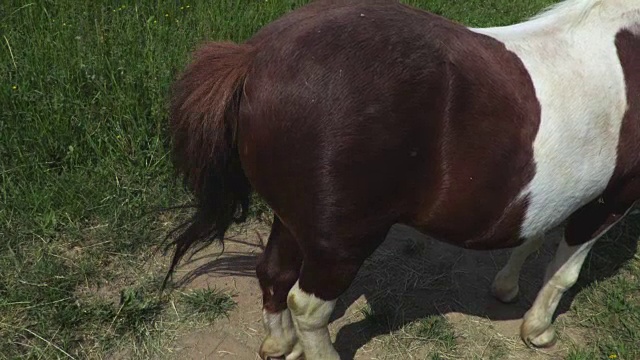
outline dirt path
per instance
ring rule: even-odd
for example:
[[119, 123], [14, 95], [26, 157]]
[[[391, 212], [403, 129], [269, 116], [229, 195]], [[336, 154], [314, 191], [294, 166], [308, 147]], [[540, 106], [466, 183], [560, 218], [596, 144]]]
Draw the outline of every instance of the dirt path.
[[[543, 250], [532, 257], [523, 270], [520, 298], [515, 304], [505, 305], [490, 297], [489, 288], [492, 278], [506, 259], [508, 252], [502, 251], [486, 252], [466, 251], [424, 237], [410, 228], [397, 225], [390, 233], [386, 241], [367, 262], [350, 288], [339, 300], [330, 328], [335, 345], [343, 359], [432, 359], [433, 343], [411, 341], [410, 325], [432, 315], [443, 314], [455, 333], [455, 346], [450, 353], [439, 351], [440, 358], [465, 359], [561, 359], [570, 345], [581, 342], [580, 331], [565, 326], [563, 319], [572, 299], [568, 296], [561, 304], [556, 324], [560, 339], [554, 348], [544, 351], [527, 349], [518, 337], [521, 318], [532, 302], [540, 285], [545, 265], [549, 260], [558, 238], [552, 236]], [[266, 241], [268, 233], [267, 226], [255, 226], [241, 234], [229, 237], [223, 256], [216, 258], [220, 249], [214, 247], [198, 255], [199, 259], [181, 269], [177, 278], [191, 272], [184, 279], [186, 288], [214, 287], [234, 292], [238, 306], [227, 319], [218, 320], [214, 326], [187, 334], [178, 339], [176, 359], [259, 359], [256, 353], [263, 335], [261, 320], [261, 295], [254, 271], [256, 257], [261, 252], [260, 237]], [[377, 316], [373, 319], [362, 314], [366, 307]]]

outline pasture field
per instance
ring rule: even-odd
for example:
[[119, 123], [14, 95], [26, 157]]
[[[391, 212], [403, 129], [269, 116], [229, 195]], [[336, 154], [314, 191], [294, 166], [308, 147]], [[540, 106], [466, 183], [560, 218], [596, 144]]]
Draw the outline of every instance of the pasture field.
[[[106, 359], [139, 358], [253, 358], [262, 337], [258, 284], [253, 278], [253, 261], [267, 230], [268, 208], [258, 201], [253, 209], [253, 222], [233, 231], [226, 258], [218, 258], [208, 273], [205, 258], [199, 257], [201, 277], [171, 292], [158, 293], [169, 259], [160, 246], [166, 233], [188, 216], [190, 208], [164, 209], [189, 203], [190, 198], [173, 176], [166, 145], [167, 97], [169, 84], [188, 59], [189, 51], [204, 40], [244, 40], [262, 26], [308, 1], [302, 0], [119, 1], [3, 0], [0, 11], [0, 359]], [[486, 295], [491, 278], [505, 259], [505, 252], [471, 253], [425, 240], [405, 229], [397, 230], [362, 270], [353, 288], [342, 299], [332, 329], [338, 349], [346, 358], [497, 359], [640, 359], [640, 262], [636, 241], [640, 234], [640, 219], [634, 212], [597, 245], [586, 262], [578, 284], [564, 298], [556, 324], [560, 340], [553, 350], [529, 350], [518, 338], [519, 319], [535, 296], [544, 264], [553, 248], [552, 242], [525, 268], [518, 305], [500, 305]], [[508, 0], [403, 0], [471, 26], [494, 26], [517, 22], [552, 4], [553, 0], [512, 1]], [[214, 247], [208, 253], [214, 259], [219, 250]]]

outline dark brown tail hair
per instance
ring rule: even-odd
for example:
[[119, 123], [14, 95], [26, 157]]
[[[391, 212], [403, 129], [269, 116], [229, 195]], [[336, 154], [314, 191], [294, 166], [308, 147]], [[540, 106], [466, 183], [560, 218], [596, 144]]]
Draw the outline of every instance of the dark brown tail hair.
[[221, 240], [231, 224], [245, 221], [250, 204], [251, 188], [240, 163], [236, 140], [238, 113], [243, 91], [243, 85], [252, 57], [251, 46], [225, 42], [213, 42], [205, 45], [195, 52], [192, 61], [173, 85], [171, 91], [170, 126], [171, 148], [174, 166], [188, 188], [193, 192], [196, 202], [196, 211], [189, 221], [177, 227], [173, 232], [180, 232], [175, 239], [165, 247], [165, 251], [175, 245], [173, 259], [162, 286], [163, 289], [182, 257], [196, 244], [200, 245], [194, 252], [199, 251], [216, 239]]

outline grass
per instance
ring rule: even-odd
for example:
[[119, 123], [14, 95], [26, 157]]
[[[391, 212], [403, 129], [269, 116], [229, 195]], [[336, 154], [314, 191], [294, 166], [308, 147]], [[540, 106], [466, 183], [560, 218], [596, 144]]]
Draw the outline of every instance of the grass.
[[449, 352], [455, 349], [456, 345], [456, 337], [452, 327], [443, 316], [433, 315], [418, 321], [417, 325], [413, 330], [413, 332], [419, 341], [423, 341], [434, 342], [445, 351]]
[[613, 229], [601, 240], [596, 245], [586, 262], [577, 285], [579, 287], [584, 286], [583, 290], [578, 293], [571, 309], [575, 316], [569, 324], [582, 328], [590, 333], [588, 345], [577, 350], [571, 355], [578, 359], [593, 358], [594, 353], [598, 358], [640, 359], [640, 287], [640, 257], [637, 252], [637, 240], [640, 234], [640, 224], [637, 213], [631, 215], [621, 224]]
[[189, 313], [195, 316], [203, 316], [208, 320], [212, 322], [223, 316], [225, 316], [237, 306], [236, 302], [228, 295], [215, 289], [197, 289], [183, 294], [183, 302]]
[[[155, 209], [185, 202], [189, 197], [172, 180], [164, 138], [168, 86], [194, 46], [204, 38], [246, 38], [262, 24], [283, 11], [282, 5], [272, 6], [248, 2], [214, 2], [215, 6], [174, 2], [94, 2], [56, 1], [26, 3], [15, 1], [4, 4], [1, 11], [0, 96], [3, 105], [0, 109], [0, 202], [0, 248], [0, 358], [94, 358], [141, 341], [155, 333], [154, 327], [166, 314], [170, 297], [156, 297], [157, 281], [164, 269], [149, 268], [149, 261], [164, 234], [184, 213], [162, 213]], [[117, 297], [123, 290], [125, 295], [122, 301]], [[139, 286], [147, 280], [153, 285]]]
[[[157, 290], [165, 268], [151, 261], [164, 234], [178, 221], [187, 215], [186, 211], [161, 212], [156, 209], [187, 202], [190, 197], [173, 180], [165, 144], [167, 89], [178, 70], [183, 66], [191, 49], [205, 39], [243, 40], [278, 16], [307, 2], [300, 0], [182, 2], [178, 1], [61, 1], [29, 2], [7, 0], [0, 11], [0, 185], [0, 359], [73, 358], [101, 358], [127, 349], [132, 357], [145, 357], [164, 352], [162, 339], [184, 319], [175, 317], [173, 305], [189, 314], [203, 314], [206, 321], [215, 321], [233, 309], [233, 301], [225, 294], [214, 290], [158, 296]], [[589, 283], [574, 302], [575, 324], [593, 334], [583, 349], [575, 349], [574, 359], [615, 354], [622, 359], [638, 358], [639, 311], [638, 258], [626, 263], [619, 275]], [[446, 1], [410, 0], [404, 1], [473, 26], [503, 25], [521, 20], [553, 2], [549, 0], [518, 2], [498, 0]], [[593, 257], [589, 263], [595, 266], [582, 278], [589, 280], [612, 263]], [[611, 240], [610, 247], [600, 247], [602, 256], [618, 253]], [[262, 203], [255, 212], [267, 210]]]

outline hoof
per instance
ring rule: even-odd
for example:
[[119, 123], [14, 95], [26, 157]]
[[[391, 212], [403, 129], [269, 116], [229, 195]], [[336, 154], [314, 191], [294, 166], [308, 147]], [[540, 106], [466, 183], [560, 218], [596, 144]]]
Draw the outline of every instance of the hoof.
[[532, 338], [528, 338], [525, 341], [529, 347], [536, 348], [549, 348], [555, 345], [557, 341], [557, 338], [554, 331], [553, 327], [550, 327], [541, 334], [536, 337]]
[[285, 358], [285, 360], [297, 360], [302, 358], [303, 354], [303, 350], [302, 346], [300, 342], [296, 343], [292, 350]]
[[521, 337], [527, 346], [531, 348], [548, 348], [553, 346], [556, 344], [557, 338], [553, 326], [549, 326], [543, 330], [537, 330], [533, 327], [527, 327], [525, 322], [521, 328]]
[[260, 347], [259, 355], [262, 360], [296, 360], [300, 358], [303, 352], [301, 345], [297, 343], [293, 345], [285, 344], [276, 340], [270, 336], [265, 339]]
[[273, 360], [280, 359], [284, 359], [287, 353], [291, 352], [293, 346], [288, 346], [270, 336], [266, 337], [260, 346], [259, 355], [262, 360], [267, 360], [271, 359]]
[[507, 304], [513, 303], [517, 301], [519, 297], [519, 285], [509, 287], [501, 286], [497, 284], [499, 283], [494, 281], [491, 288], [491, 292], [494, 297], [501, 302]]

